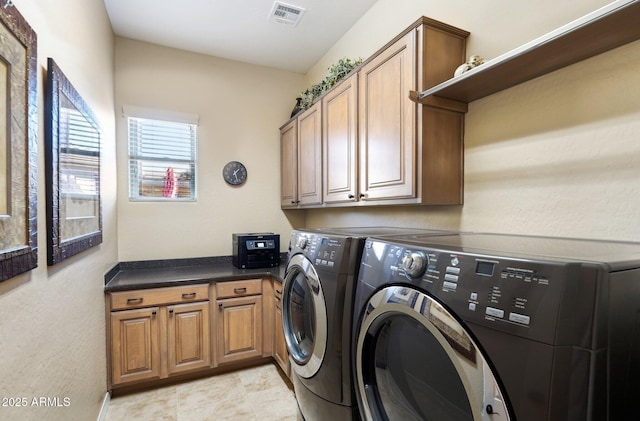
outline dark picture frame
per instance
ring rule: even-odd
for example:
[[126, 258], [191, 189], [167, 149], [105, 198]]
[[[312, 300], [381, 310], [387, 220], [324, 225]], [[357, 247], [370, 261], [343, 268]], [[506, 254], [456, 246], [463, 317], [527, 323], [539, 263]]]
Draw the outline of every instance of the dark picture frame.
[[0, 84], [0, 281], [4, 281], [37, 267], [37, 124], [38, 120], [37, 99], [37, 35], [10, 0], [0, 0]]
[[102, 243], [102, 221], [100, 183], [100, 166], [101, 132], [95, 115], [53, 59], [47, 58], [47, 76], [45, 98], [45, 161], [47, 228], [47, 263], [51, 266], [90, 248]]

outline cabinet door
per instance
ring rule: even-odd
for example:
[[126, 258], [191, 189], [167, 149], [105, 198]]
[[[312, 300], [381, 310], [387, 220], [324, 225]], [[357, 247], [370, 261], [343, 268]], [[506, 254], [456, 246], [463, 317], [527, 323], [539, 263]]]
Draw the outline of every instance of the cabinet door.
[[209, 313], [209, 301], [196, 303], [167, 306], [167, 315], [168, 373], [173, 374], [200, 368], [206, 368], [210, 366], [210, 336]]
[[321, 126], [321, 104], [318, 102], [298, 117], [298, 199], [300, 205], [317, 205], [322, 203], [322, 149]]
[[292, 120], [280, 129], [281, 155], [281, 207], [296, 207], [298, 202], [297, 192], [298, 188], [297, 179], [298, 175], [297, 127], [297, 120]]
[[357, 134], [357, 74], [354, 74], [335, 88], [322, 99], [322, 128], [323, 150], [323, 169], [324, 203], [330, 203], [351, 202], [356, 200], [356, 184], [357, 158], [356, 154]]
[[118, 384], [140, 380], [159, 378], [160, 374], [160, 348], [158, 314], [159, 309], [155, 307], [132, 310], [116, 311], [111, 313], [111, 334], [112, 384]]
[[358, 76], [359, 85], [358, 96], [360, 167], [360, 192], [364, 195], [360, 200], [372, 200], [410, 198], [416, 197], [416, 132], [417, 104], [411, 101], [408, 96], [410, 90], [414, 90], [416, 85], [416, 31], [413, 30], [393, 44], [374, 59], [362, 67]]
[[218, 300], [217, 331], [217, 352], [216, 359], [218, 364], [242, 360], [262, 356], [262, 296], [249, 296], [245, 297]]
[[280, 297], [276, 295], [275, 300], [275, 321], [274, 319], [275, 341], [274, 358], [286, 375], [289, 376], [290, 374], [289, 360], [282, 319], [282, 306]]

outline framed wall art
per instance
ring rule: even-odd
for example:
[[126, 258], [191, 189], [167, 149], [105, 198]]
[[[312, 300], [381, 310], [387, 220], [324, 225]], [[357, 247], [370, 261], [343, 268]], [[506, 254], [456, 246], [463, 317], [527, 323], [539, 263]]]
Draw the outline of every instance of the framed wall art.
[[10, 0], [0, 0], [0, 281], [4, 281], [17, 275], [29, 271], [37, 266], [37, 76], [37, 38], [36, 34]]
[[101, 132], [94, 114], [52, 58], [48, 58], [48, 63], [45, 103], [45, 138], [47, 232], [48, 245], [47, 264], [53, 265], [101, 243], [102, 239], [102, 223], [100, 189], [100, 164]]

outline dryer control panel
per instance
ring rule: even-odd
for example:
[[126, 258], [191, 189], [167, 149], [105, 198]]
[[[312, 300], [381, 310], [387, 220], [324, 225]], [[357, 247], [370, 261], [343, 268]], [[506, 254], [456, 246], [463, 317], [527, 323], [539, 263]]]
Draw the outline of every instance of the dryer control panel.
[[345, 249], [345, 240], [341, 238], [334, 238], [330, 236], [320, 235], [313, 233], [300, 232], [294, 231], [292, 234], [289, 249], [289, 256], [299, 253], [303, 254], [314, 266], [315, 270], [325, 270], [339, 272], [343, 260]]
[[578, 263], [526, 260], [489, 255], [397, 244], [369, 239], [365, 244], [358, 281], [376, 288], [391, 284], [410, 284], [419, 288], [437, 299], [465, 322], [489, 327], [550, 344], [559, 344], [589, 346], [592, 329], [592, 316], [596, 290], [596, 270], [587, 270]]

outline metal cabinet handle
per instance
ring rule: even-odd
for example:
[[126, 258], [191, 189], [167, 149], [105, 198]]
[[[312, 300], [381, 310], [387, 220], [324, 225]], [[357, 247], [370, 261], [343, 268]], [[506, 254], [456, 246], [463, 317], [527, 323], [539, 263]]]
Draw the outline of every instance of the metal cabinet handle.
[[242, 287], [240, 288], [234, 288], [234, 293], [244, 293], [248, 290], [247, 289], [246, 287]]
[[276, 288], [275, 292], [279, 294], [282, 294], [282, 291], [281, 290], [277, 290]]
[[143, 299], [143, 297], [138, 297], [140, 298], [128, 298], [127, 300], [127, 304], [140, 303], [142, 303]]
[[151, 314], [153, 315], [151, 316], [155, 316], [157, 313], [156, 309], [155, 311], [154, 309]]
[[196, 292], [192, 292], [190, 293], [183, 293], [182, 296], [183, 299], [194, 298], [196, 297]]
[[170, 309], [169, 312], [170, 315], [173, 315], [174, 311], [174, 309]]
[[352, 194], [349, 194], [348, 197], [349, 199], [353, 199], [356, 197]]

